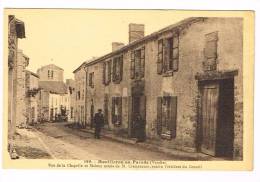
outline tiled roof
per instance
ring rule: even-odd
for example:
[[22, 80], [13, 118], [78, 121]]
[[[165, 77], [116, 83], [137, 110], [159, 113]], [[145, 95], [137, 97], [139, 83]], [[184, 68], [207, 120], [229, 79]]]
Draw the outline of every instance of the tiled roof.
[[62, 94], [66, 94], [67, 92], [67, 87], [65, 83], [61, 81], [39, 81], [39, 88], [40, 88], [51, 93]]

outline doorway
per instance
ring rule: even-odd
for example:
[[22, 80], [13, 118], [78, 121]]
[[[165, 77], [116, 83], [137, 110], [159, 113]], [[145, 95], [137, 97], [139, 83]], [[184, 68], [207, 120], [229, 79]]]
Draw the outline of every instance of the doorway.
[[145, 136], [145, 129], [142, 131], [138, 130], [139, 123], [136, 122], [138, 122], [136, 118], [137, 115], [140, 115], [142, 119], [142, 120], [146, 121], [146, 101], [145, 96], [141, 95], [142, 96], [133, 96], [132, 99], [132, 113], [131, 136], [134, 138], [138, 137], [137, 136], [137, 131], [142, 132]]
[[234, 78], [230, 79], [227, 79], [211, 81], [205, 81], [199, 82], [201, 98], [201, 118], [200, 123], [201, 127], [200, 132], [201, 133], [200, 148], [201, 152], [214, 156], [225, 157], [232, 157], [233, 153], [234, 127]]

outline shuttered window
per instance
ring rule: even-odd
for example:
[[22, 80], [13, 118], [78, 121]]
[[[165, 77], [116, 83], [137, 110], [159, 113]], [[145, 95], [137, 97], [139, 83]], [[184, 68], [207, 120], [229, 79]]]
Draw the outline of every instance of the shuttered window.
[[[158, 40], [158, 49], [157, 68], [157, 72], [158, 74], [167, 73], [175, 71], [178, 71], [179, 61], [179, 38], [178, 34], [175, 34], [171, 37], [167, 38]], [[169, 74], [167, 75], [171, 75], [173, 74]]]
[[89, 86], [92, 88], [94, 88], [94, 72], [90, 73], [89, 74]]
[[172, 52], [172, 65], [171, 69], [174, 71], [178, 71], [179, 61], [179, 37], [178, 35], [174, 35], [172, 41], [173, 41]]
[[217, 62], [216, 63], [217, 57], [217, 48], [218, 36], [218, 32], [211, 32], [213, 33], [206, 34], [205, 37], [205, 42], [204, 55], [205, 59], [203, 63], [203, 67], [204, 71], [207, 71], [216, 70], [216, 66]]
[[120, 126], [122, 122], [122, 97], [112, 97], [112, 123], [116, 126]]
[[158, 74], [162, 74], [163, 68], [163, 39], [162, 39], [158, 41], [158, 51], [157, 66], [157, 72]]
[[111, 60], [104, 62], [103, 65], [103, 83], [104, 85], [108, 85], [111, 81]]
[[157, 134], [163, 136], [169, 136], [169, 138], [175, 138], [176, 136], [176, 128], [177, 110], [177, 97], [175, 96], [166, 96], [164, 97], [158, 97], [157, 100]]
[[131, 79], [139, 79], [144, 77], [145, 73], [145, 47], [142, 47], [142, 48], [134, 50], [131, 53], [131, 60], [130, 71], [130, 75]]
[[106, 94], [104, 96], [104, 109], [103, 107], [104, 111], [104, 123], [107, 124], [108, 124], [108, 110], [109, 104], [108, 106], [109, 100], [109, 96], [110, 95]]
[[145, 74], [145, 47], [142, 47], [141, 50], [140, 65], [140, 77], [143, 78]]
[[135, 78], [135, 51], [131, 51], [131, 56], [130, 71], [130, 78], [133, 79]]
[[122, 81], [123, 77], [123, 55], [119, 55], [121, 56], [118, 56], [114, 58], [113, 59], [113, 73], [112, 75], [114, 84], [115, 83], [120, 83]]

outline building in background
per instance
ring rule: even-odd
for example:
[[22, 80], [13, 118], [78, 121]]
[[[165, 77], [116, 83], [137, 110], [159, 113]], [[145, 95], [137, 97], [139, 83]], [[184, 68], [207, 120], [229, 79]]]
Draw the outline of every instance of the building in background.
[[70, 107], [68, 115], [68, 122], [74, 122], [75, 120], [75, 116], [74, 112], [75, 106], [76, 95], [75, 86], [75, 81], [72, 79], [66, 79], [66, 83], [68, 90], [68, 95], [70, 106]]
[[129, 44], [123, 46], [119, 44], [118, 50], [114, 47], [112, 52], [84, 64], [74, 71], [76, 84], [76, 105], [85, 104], [83, 110], [78, 105], [78, 113], [81, 118], [86, 117], [86, 124], [91, 126], [93, 115], [99, 108], [103, 108], [107, 128], [113, 131], [118, 135], [135, 138], [138, 124], [135, 117], [140, 114], [146, 123], [144, 132], [149, 142], [163, 147], [193, 152], [199, 151], [209, 155], [232, 158], [241, 161], [243, 157], [243, 87], [242, 83], [243, 43], [242, 33], [243, 29], [243, 20], [239, 18], [189, 18], [144, 37], [144, 24], [129, 24]]
[[25, 27], [24, 22], [19, 20], [13, 15], [9, 15], [8, 18], [8, 72], [8, 150], [12, 159], [18, 158], [18, 157], [15, 150], [15, 136], [16, 126], [18, 122], [18, 119], [16, 115], [17, 113], [17, 109], [19, 110], [17, 106], [18, 95], [17, 94], [19, 91], [20, 87], [23, 83], [22, 82], [20, 86], [17, 84], [23, 80], [18, 79], [18, 57], [17, 53], [18, 47], [18, 39], [22, 39], [25, 38]]
[[84, 71], [84, 66], [86, 63], [87, 62], [83, 62], [77, 69], [73, 71], [74, 75], [75, 85], [75, 101], [74, 114], [75, 112], [74, 122], [78, 123], [80, 126], [85, 127], [87, 122], [86, 121], [86, 106], [85, 108], [86, 102], [85, 98], [86, 94], [86, 78], [87, 80], [85, 69]]
[[40, 120], [43, 121], [56, 121], [67, 120], [68, 116], [70, 112], [70, 104], [69, 100], [68, 89], [66, 85], [63, 81], [63, 69], [55, 65], [51, 64], [42, 67], [37, 70], [37, 74], [39, 75], [39, 86], [40, 90], [39, 97], [39, 108]]
[[25, 85], [26, 89], [26, 114], [27, 124], [32, 125], [36, 124], [37, 123], [39, 118], [38, 112], [39, 108], [38, 110], [39, 84], [39, 76], [36, 74], [28, 70], [26, 70], [26, 81]]
[[48, 64], [50, 65], [43, 66], [37, 70], [37, 74], [39, 75], [40, 79], [40, 81], [59, 81], [63, 82], [63, 74], [64, 70], [61, 68], [53, 64]]

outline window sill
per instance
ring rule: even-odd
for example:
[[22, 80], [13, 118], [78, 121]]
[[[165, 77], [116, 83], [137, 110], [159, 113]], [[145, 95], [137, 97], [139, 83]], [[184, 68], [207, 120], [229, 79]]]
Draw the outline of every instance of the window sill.
[[165, 72], [161, 75], [164, 77], [169, 77], [173, 76], [173, 70], [170, 70]]

